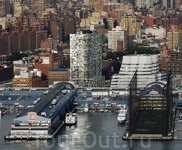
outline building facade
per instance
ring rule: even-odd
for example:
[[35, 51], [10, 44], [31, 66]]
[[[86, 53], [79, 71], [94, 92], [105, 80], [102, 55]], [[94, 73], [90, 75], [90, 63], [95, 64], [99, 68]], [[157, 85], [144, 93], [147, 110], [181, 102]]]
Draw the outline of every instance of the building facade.
[[182, 4], [182, 0], [174, 0], [174, 8], [176, 9], [180, 8], [180, 7]]
[[13, 69], [13, 65], [1, 64], [0, 65], [0, 83], [4, 83], [4, 82], [12, 80], [12, 79], [14, 75]]
[[173, 50], [178, 48], [182, 48], [182, 32], [180, 31], [171, 31], [167, 33], [167, 45], [170, 50]]
[[171, 51], [170, 54], [169, 61], [168, 59], [167, 66], [167, 70], [172, 71], [170, 72], [174, 75], [182, 75], [182, 52], [180, 51]]
[[0, 18], [0, 26], [2, 26], [2, 29], [6, 29], [7, 25], [13, 23], [14, 19], [13, 15], [9, 14], [4, 17]]
[[119, 74], [114, 75], [111, 82], [111, 88], [120, 88], [125, 90], [128, 88], [133, 76], [135, 72], [136, 70], [137, 72], [137, 88], [140, 89], [144, 88], [148, 84], [152, 82], [159, 81], [163, 80], [164, 79], [162, 75], [162, 74], [159, 73], [158, 56], [156, 55], [126, 55], [128, 56], [123, 56], [123, 59], [122, 64], [120, 68]]
[[20, 71], [20, 75], [19, 76], [15, 76], [12, 80], [12, 87], [42, 87], [41, 76], [41, 72], [36, 71], [39, 73], [37, 73], [33, 71]]
[[80, 87], [96, 87], [103, 86], [104, 84], [104, 78], [102, 75], [102, 63], [101, 65], [102, 59], [101, 54], [102, 44], [101, 35], [98, 33], [94, 31], [92, 32], [88, 30], [84, 30], [86, 31], [81, 31], [70, 35], [70, 80], [74, 82], [74, 84]]
[[10, 14], [10, 0], [0, 0], [0, 17], [4, 17], [7, 15], [5, 14]]
[[45, 54], [38, 55], [34, 57], [34, 68], [41, 70], [42, 74], [42, 78], [43, 80], [47, 80], [48, 78], [48, 72], [50, 68], [59, 68], [60, 66], [61, 60], [61, 56], [59, 54], [53, 53], [43, 53]]
[[120, 26], [121, 26], [123, 30], [127, 31], [127, 42], [129, 46], [135, 38], [137, 34], [138, 36], [141, 27], [142, 25], [142, 24], [139, 20], [139, 19], [137, 15], [130, 15], [128, 14], [126, 15], [127, 14], [121, 16]]
[[117, 28], [113, 28], [112, 31], [108, 31], [108, 48], [113, 50], [117, 50], [118, 49], [117, 45], [118, 41], [123, 41], [123, 48], [125, 49], [127, 45], [127, 38], [126, 31], [122, 30], [122, 27], [118, 26], [115, 27]]
[[53, 82], [60, 81], [69, 81], [69, 70], [68, 70], [65, 68], [50, 68], [48, 74], [48, 85], [52, 85], [55, 83]]
[[139, 7], [140, 8], [146, 6], [148, 9], [148, 7], [153, 6], [154, 2], [154, 0], [136, 0], [136, 1], [135, 5]]

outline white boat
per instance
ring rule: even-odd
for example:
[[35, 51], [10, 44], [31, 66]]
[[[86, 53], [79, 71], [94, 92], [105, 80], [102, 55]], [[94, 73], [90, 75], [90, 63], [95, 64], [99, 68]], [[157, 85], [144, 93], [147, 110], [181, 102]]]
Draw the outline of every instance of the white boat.
[[182, 113], [180, 113], [178, 117], [178, 122], [182, 122]]
[[75, 113], [66, 113], [65, 120], [65, 124], [68, 125], [73, 125], [77, 123], [77, 114]]
[[89, 112], [89, 108], [87, 103], [86, 103], [83, 111], [85, 112]]
[[122, 109], [120, 110], [118, 115], [117, 118], [118, 122], [121, 123], [125, 123], [127, 119], [127, 108], [126, 107], [122, 107], [124, 108], [120, 108]]
[[102, 108], [98, 111], [102, 113], [103, 111], [104, 113], [104, 109]]

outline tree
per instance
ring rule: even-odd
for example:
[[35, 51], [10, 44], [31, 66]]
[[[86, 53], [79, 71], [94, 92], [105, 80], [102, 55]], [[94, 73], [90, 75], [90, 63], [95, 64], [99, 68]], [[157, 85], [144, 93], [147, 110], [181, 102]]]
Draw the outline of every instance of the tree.
[[126, 51], [127, 51], [128, 54], [134, 54], [136, 52], [138, 54], [159, 54], [159, 51], [154, 49], [155, 48], [148, 47], [144, 47], [144, 46], [140, 44], [140, 46], [138, 43], [137, 45], [131, 46], [128, 47]]
[[26, 57], [29, 55], [25, 53], [16, 52], [12, 52], [11, 54], [7, 56], [7, 61], [11, 61], [12, 62], [13, 61], [23, 59], [21, 58]]

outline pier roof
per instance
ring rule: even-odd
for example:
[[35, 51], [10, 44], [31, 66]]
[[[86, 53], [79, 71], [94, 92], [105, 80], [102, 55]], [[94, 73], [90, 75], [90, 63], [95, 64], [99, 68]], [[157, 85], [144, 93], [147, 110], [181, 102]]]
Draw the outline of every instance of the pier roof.
[[[22, 122], [29, 121], [27, 116], [20, 116], [22, 117], [18, 117], [13, 120], [15, 122]], [[36, 121], [51, 121], [51, 119], [45, 117], [39, 116], [37, 115]]]

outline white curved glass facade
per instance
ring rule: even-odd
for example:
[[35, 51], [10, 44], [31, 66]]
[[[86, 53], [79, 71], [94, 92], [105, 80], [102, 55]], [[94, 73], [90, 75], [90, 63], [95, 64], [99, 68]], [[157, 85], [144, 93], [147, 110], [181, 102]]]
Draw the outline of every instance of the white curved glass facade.
[[159, 73], [158, 60], [158, 56], [156, 55], [130, 55], [126, 56], [123, 56], [123, 59], [122, 64], [120, 69], [119, 74], [114, 75], [111, 82], [111, 88], [114, 88], [127, 89], [132, 78], [136, 70], [137, 70], [137, 88], [140, 89], [146, 87], [147, 84], [153, 82], [157, 81], [161, 81], [163, 78], [162, 79], [162, 74]]

